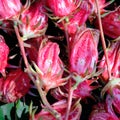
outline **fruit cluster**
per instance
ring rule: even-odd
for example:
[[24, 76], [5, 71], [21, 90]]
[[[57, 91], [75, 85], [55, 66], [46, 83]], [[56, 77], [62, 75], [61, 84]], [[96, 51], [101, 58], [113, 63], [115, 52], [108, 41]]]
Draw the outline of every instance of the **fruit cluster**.
[[[28, 94], [31, 96], [31, 102], [35, 92], [31, 93], [31, 88], [33, 87], [38, 91], [40, 98], [40, 103], [41, 109], [35, 112], [30, 105], [29, 118], [25, 119], [36, 120], [85, 120], [120, 120], [120, 7], [117, 1], [95, 0], [4, 0], [0, 0], [0, 101], [6, 103], [4, 104], [14, 103]], [[48, 101], [49, 97], [53, 97], [52, 104]], [[84, 112], [90, 109], [86, 117]], [[89, 102], [92, 101], [92, 104]]]

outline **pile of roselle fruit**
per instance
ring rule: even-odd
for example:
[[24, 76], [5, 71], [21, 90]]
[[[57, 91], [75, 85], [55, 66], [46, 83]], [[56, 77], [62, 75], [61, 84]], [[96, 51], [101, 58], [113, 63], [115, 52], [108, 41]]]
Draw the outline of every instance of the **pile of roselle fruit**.
[[0, 119], [3, 120], [74, 120], [120, 120], [120, 11], [119, 0], [80, 0], [0, 0], [0, 113]]

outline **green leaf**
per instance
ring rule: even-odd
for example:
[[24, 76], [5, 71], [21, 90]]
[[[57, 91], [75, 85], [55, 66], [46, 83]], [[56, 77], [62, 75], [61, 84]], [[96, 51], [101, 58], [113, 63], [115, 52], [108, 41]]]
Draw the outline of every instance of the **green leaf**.
[[8, 104], [7, 104], [0, 106], [0, 120], [12, 120], [11, 115], [11, 111], [14, 106], [14, 103], [10, 103]]
[[19, 100], [18, 102], [17, 100], [16, 107], [16, 113], [18, 118], [20, 118], [26, 114], [27, 114], [29, 110], [29, 106], [28, 106], [23, 102]]

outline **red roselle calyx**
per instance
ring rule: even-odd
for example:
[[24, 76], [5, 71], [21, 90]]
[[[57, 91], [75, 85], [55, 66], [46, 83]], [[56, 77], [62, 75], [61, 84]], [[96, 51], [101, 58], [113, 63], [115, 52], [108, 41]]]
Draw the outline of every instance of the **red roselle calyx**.
[[85, 76], [87, 71], [87, 74], [93, 73], [92, 72], [95, 66], [96, 63], [97, 65], [98, 57], [98, 53], [97, 48], [99, 37], [99, 32], [96, 30], [89, 29], [85, 29], [82, 33], [80, 30], [80, 32], [78, 31], [71, 41], [72, 46], [71, 44], [70, 59], [70, 70], [71, 72], [75, 72], [80, 75], [83, 76]]
[[5, 68], [6, 68], [8, 64], [7, 65], [9, 51], [9, 48], [5, 42], [4, 38], [2, 38], [4, 37], [0, 35], [0, 74], [1, 72], [4, 76], [5, 74]]
[[120, 93], [120, 89], [118, 88], [113, 88], [112, 91], [113, 89], [112, 95], [113, 93], [114, 98], [110, 98], [112, 99], [112, 103], [114, 107], [116, 112], [119, 114], [120, 114], [120, 96], [119, 98]]
[[101, 92], [101, 96], [103, 97], [106, 92], [107, 94], [106, 99], [107, 109], [109, 112], [110, 114], [111, 112], [111, 115], [114, 113], [109, 110], [110, 108], [114, 108], [114, 111], [119, 114], [120, 112], [120, 78], [118, 78], [112, 77], [112, 78], [104, 87]]
[[[103, 13], [107, 10], [103, 9], [111, 3], [109, 2], [106, 3], [106, 0], [98, 0], [99, 7], [100, 9], [100, 13]], [[96, 0], [87, 0], [91, 3], [92, 7], [92, 13], [97, 13], [97, 11]]]
[[44, 6], [43, 2], [39, 0], [38, 1], [34, 1], [29, 8], [30, 9], [25, 10], [21, 15], [20, 19], [21, 23], [19, 25], [20, 32], [21, 32], [23, 37], [21, 38], [24, 40], [28, 40], [26, 39], [37, 37], [42, 35], [46, 32], [47, 24], [48, 19], [46, 14], [44, 13], [46, 12]]
[[[85, 80], [81, 82], [80, 82], [76, 88], [74, 89], [72, 97], [73, 99], [77, 99], [75, 98], [80, 99], [78, 98], [84, 99], [88, 97], [91, 98], [93, 98], [91, 94], [92, 90], [96, 89], [98, 86], [94, 86], [90, 85], [94, 82], [96, 81], [94, 80]], [[51, 94], [55, 99], [60, 100], [64, 99], [68, 97], [68, 86], [70, 85], [66, 84], [65, 86], [62, 86], [58, 88], [52, 90], [51, 93]], [[74, 86], [75, 85], [75, 81], [72, 81], [72, 86]]]
[[42, 81], [44, 89], [47, 91], [52, 88], [59, 87], [57, 86], [63, 85], [64, 81], [62, 78], [63, 70], [63, 64], [59, 57], [59, 54], [60, 50], [58, 44], [50, 42], [47, 42], [45, 46], [39, 49], [37, 63], [38, 67], [41, 72], [40, 74], [40, 78]]
[[[80, 119], [81, 111], [81, 105], [79, 103], [76, 103], [72, 104], [72, 105], [69, 116], [68, 120], [79, 120]], [[67, 105], [67, 101], [66, 100], [62, 100], [60, 101], [59, 101], [55, 103], [52, 105], [53, 109], [54, 109], [60, 113], [62, 117], [62, 120], [66, 119], [65, 118], [65, 113]], [[43, 110], [41, 112], [35, 115], [34, 120], [40, 120], [38, 119], [47, 120], [56, 120], [56, 119], [50, 112]]]
[[[119, 98], [120, 93], [120, 89], [116, 87], [112, 88], [112, 93], [109, 93], [109, 90], [106, 98], [106, 103], [108, 106], [107, 110], [108, 109], [110, 108], [108, 107], [114, 108], [114, 111], [119, 114], [120, 112], [120, 96]], [[112, 114], [112, 113], [111, 112], [111, 114]]]
[[[120, 36], [120, 26], [119, 28], [120, 24], [120, 7], [117, 8], [113, 11], [109, 12], [108, 14], [103, 17], [102, 18], [102, 23], [104, 34], [105, 34], [110, 37], [114, 39]], [[98, 26], [98, 23], [96, 23], [96, 26]]]
[[[67, 30], [69, 34], [69, 35], [74, 34], [76, 34], [74, 33], [78, 30], [78, 26], [79, 27], [84, 24], [85, 24], [86, 21], [91, 12], [90, 10], [92, 9], [90, 7], [92, 6], [88, 3], [90, 2], [84, 1], [82, 1], [80, 5], [81, 6], [79, 6], [77, 11], [73, 12], [74, 13], [69, 16], [68, 17], [69, 20], [66, 22], [67, 21], [63, 21], [59, 23], [56, 24], [60, 27], [60, 28], [66, 30], [64, 29], [68, 29]], [[65, 27], [66, 25], [66, 28]]]
[[[89, 117], [89, 120], [119, 120], [112, 109], [110, 107], [108, 111], [106, 108], [107, 104], [103, 103], [99, 103], [93, 107], [93, 111], [91, 113]], [[112, 115], [111, 113], [112, 111]]]
[[[118, 78], [120, 78], [120, 41], [115, 42], [117, 43], [112, 43], [112, 45], [108, 48], [107, 49], [108, 56], [110, 69], [111, 71], [112, 76]], [[104, 81], [108, 81], [107, 66], [105, 61], [105, 57], [104, 55], [99, 65], [100, 70], [101, 68], [104, 69], [104, 70], [101, 75], [101, 76], [103, 80]]]
[[2, 94], [1, 95], [1, 101], [4, 102], [8, 103], [10, 102], [14, 102], [22, 97], [29, 91], [30, 85], [30, 80], [27, 74], [27, 73], [24, 72], [20, 69], [15, 70], [11, 71], [7, 76], [6, 79], [1, 78], [1, 82], [3, 82], [2, 90], [0, 89]]
[[[108, 93], [110, 94], [107, 95], [106, 102], [109, 106], [110, 104], [110, 107], [113, 107], [116, 112], [116, 113], [120, 114], [120, 99], [119, 94], [120, 96], [120, 90], [117, 86], [117, 85], [112, 88], [112, 93], [109, 93], [109, 90]], [[112, 97], [111, 95], [112, 94]]]
[[[69, 56], [70, 64], [70, 72], [74, 73], [74, 71], [77, 75], [76, 77], [74, 76], [73, 78], [75, 81], [72, 81], [72, 85], [75, 84], [76, 86], [75, 80], [77, 83], [78, 84], [75, 88], [73, 92], [73, 97], [76, 98], [80, 98], [91, 97], [91, 91], [97, 87], [98, 86], [91, 86], [91, 84], [95, 81], [93, 80], [87, 80], [87, 78], [83, 80], [83, 77], [85, 77], [93, 72], [95, 68], [94, 68], [96, 63], [97, 65], [98, 57], [98, 53], [97, 48], [99, 37], [99, 31], [91, 29], [83, 28], [83, 31], [81, 31], [81, 30], [76, 33], [74, 37], [73, 35], [70, 42], [70, 58]], [[64, 89], [68, 91], [68, 84], [66, 84], [64, 88]], [[58, 95], [57, 97], [60, 98], [62, 98]], [[57, 94], [52, 93], [55, 95]], [[59, 92], [57, 93], [59, 94]]]
[[0, 19], [4, 20], [5, 19], [12, 19], [16, 17], [17, 17], [18, 13], [19, 15], [22, 7], [22, 5], [20, 1], [21, 0], [0, 0]]
[[[83, 82], [83, 77], [86, 77], [87, 75], [92, 73], [95, 69], [95, 65], [97, 64], [98, 58], [98, 53], [97, 48], [99, 37], [99, 32], [98, 30], [88, 29], [87, 28], [83, 30], [85, 31], [78, 31], [70, 42], [70, 58], [69, 56], [70, 62], [70, 71], [73, 72], [74, 72], [80, 77], [76, 78], [78, 77], [73, 78], [76, 82], [78, 84], [73, 92], [73, 96], [77, 97], [78, 98], [83, 98], [91, 96], [90, 92], [95, 88], [91, 86], [90, 86], [93, 81], [89, 80], [85, 80], [85, 78]], [[88, 79], [87, 77], [86, 79]], [[86, 92], [85, 90], [86, 88]], [[84, 89], [81, 89], [82, 88]]]
[[117, 78], [113, 77], [105, 86], [102, 90], [101, 92], [102, 98], [106, 92], [107, 93], [106, 102], [106, 104], [110, 105], [110, 107], [113, 107], [115, 111], [119, 114], [120, 114], [120, 97], [119, 96], [120, 92], [120, 88], [119, 90], [120, 86], [120, 78]]
[[92, 86], [91, 84], [96, 80], [83, 80], [85, 81], [81, 82], [73, 92], [73, 97], [76, 98], [82, 98], [83, 99], [87, 97], [91, 97], [91, 91], [95, 89], [96, 88], [98, 87], [96, 86]]
[[76, 10], [77, 6], [76, 0], [45, 0], [48, 2], [46, 2], [48, 7], [50, 8], [54, 15], [58, 17], [62, 17], [66, 16], [70, 14], [75, 10]]

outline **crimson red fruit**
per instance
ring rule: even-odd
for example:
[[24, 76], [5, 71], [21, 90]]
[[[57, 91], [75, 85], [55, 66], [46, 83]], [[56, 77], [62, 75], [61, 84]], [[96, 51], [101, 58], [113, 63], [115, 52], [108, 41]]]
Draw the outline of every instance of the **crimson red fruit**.
[[3, 82], [3, 86], [2, 87], [1, 85], [2, 89], [0, 88], [2, 94], [1, 95], [1, 101], [8, 103], [10, 102], [14, 102], [22, 97], [29, 91], [30, 87], [30, 80], [27, 74], [27, 73], [24, 72], [20, 69], [16, 69], [18, 70], [14, 70], [9, 73], [5, 79], [3, 78], [1, 78], [1, 82]]
[[[109, 63], [112, 76], [118, 78], [120, 77], [120, 41], [119, 41], [115, 43], [111, 43], [113, 44], [108, 48], [107, 49]], [[103, 80], [103, 81], [107, 81], [108, 79], [107, 65], [106, 64], [105, 57], [104, 55], [99, 65], [99, 68], [105, 69], [104, 70], [101, 75], [101, 76]]]
[[82, 82], [81, 82], [73, 92], [73, 97], [78, 98], [82, 98], [83, 99], [87, 97], [91, 97], [91, 91], [95, 89], [95, 86], [91, 86], [91, 84], [95, 81], [93, 80], [86, 80]]
[[[99, 8], [100, 8], [100, 12], [103, 13], [105, 12], [105, 9], [104, 9], [109, 3], [110, 2], [106, 3], [106, 0], [98, 0]], [[96, 0], [87, 0], [91, 3], [92, 7], [92, 11], [93, 13], [97, 13], [97, 11]]]
[[57, 24], [61, 29], [65, 30], [65, 24], [66, 24], [67, 30], [69, 34], [69, 35], [74, 34], [75, 34], [75, 33], [81, 25], [84, 25], [87, 19], [91, 12], [90, 10], [92, 9], [90, 9], [91, 5], [86, 1], [82, 1], [80, 5], [78, 10], [69, 16], [68, 17], [69, 21], [66, 23], [66, 21], [63, 22], [63, 21]]
[[[91, 92], [93, 92], [91, 91], [95, 89], [99, 87], [97, 86], [92, 86], [92, 83], [96, 81], [94, 80], [90, 79], [92, 80], [85, 80], [79, 83], [77, 87], [74, 89], [72, 97], [75, 99], [79, 99], [79, 98], [83, 99], [88, 97], [91, 98], [92, 98]], [[61, 86], [61, 87], [57, 89], [57, 88], [52, 90], [51, 92], [52, 96], [58, 100], [60, 100], [67, 97], [68, 95], [68, 86], [70, 85], [66, 84], [65, 86]], [[74, 86], [75, 85], [75, 81], [72, 81], [72, 86]]]
[[[70, 71], [76, 73], [82, 77], [86, 77], [85, 76], [92, 73], [96, 64], [97, 64], [98, 58], [98, 52], [97, 48], [99, 37], [99, 33], [97, 30], [87, 29], [83, 30], [85, 31], [78, 31], [74, 37], [73, 35], [73, 38], [70, 43], [73, 44], [69, 47], [71, 48], [70, 53]], [[76, 89], [74, 90], [73, 95], [74, 97], [83, 98], [90, 96], [90, 92], [95, 88], [89, 85], [94, 81], [89, 80], [85, 80], [85, 81], [80, 82]]]
[[113, 107], [116, 113], [120, 114], [120, 95], [119, 97], [120, 93], [120, 88], [119, 90], [120, 84], [120, 78], [111, 77], [113, 78], [110, 80], [109, 81], [102, 90], [101, 95], [103, 96], [106, 92], [107, 94], [106, 99], [106, 103], [108, 107], [108, 109]]
[[77, 33], [76, 34], [71, 41], [72, 43], [70, 55], [70, 70], [71, 72], [75, 72], [80, 75], [83, 76], [85, 76], [86, 72], [89, 74], [92, 72], [95, 66], [96, 63], [97, 65], [98, 57], [98, 53], [97, 48], [99, 37], [99, 32], [96, 30], [89, 29], [85, 29], [82, 33], [81, 31]]
[[[108, 112], [110, 111], [114, 112], [111, 110], [108, 111], [106, 108], [106, 104], [104, 103], [99, 103], [93, 107], [93, 110], [90, 115], [89, 120], [119, 120], [115, 114], [113, 112], [112, 114]], [[111, 109], [110, 107], [109, 109]]]
[[21, 0], [0, 0], [0, 19], [10, 19], [14, 18], [20, 13], [22, 5], [20, 1]]
[[120, 36], [120, 26], [119, 28], [120, 24], [120, 18], [119, 20], [120, 13], [120, 7], [117, 8], [113, 11], [109, 12], [107, 15], [102, 18], [102, 24], [104, 32], [104, 34], [105, 34], [110, 37], [115, 39], [116, 38]]
[[120, 114], [120, 96], [119, 98], [120, 93], [120, 89], [116, 87], [115, 86], [112, 90], [113, 92], [112, 93], [114, 97], [112, 98], [111, 96], [111, 100], [116, 112], [119, 114]]
[[63, 84], [64, 80], [62, 79], [63, 69], [63, 64], [59, 57], [59, 54], [60, 50], [58, 44], [50, 42], [47, 42], [45, 46], [39, 49], [38, 55], [37, 64], [41, 72], [40, 75], [41, 81], [42, 79], [43, 86], [45, 89], [47, 91], [52, 88], [58, 87], [59, 86]]
[[0, 74], [1, 72], [4, 76], [5, 72], [5, 68], [6, 68], [8, 64], [7, 65], [9, 51], [9, 48], [5, 42], [4, 38], [2, 38], [4, 37], [0, 35]]
[[21, 15], [20, 19], [21, 23], [19, 24], [19, 28], [22, 34], [23, 38], [23, 40], [28, 40], [26, 39], [37, 37], [43, 35], [45, 32], [47, 27], [47, 23], [48, 19], [46, 13], [45, 15], [45, 10], [44, 5], [42, 1], [38, 0], [39, 1], [34, 1], [29, 8], [30, 9], [25, 10]]
[[47, 6], [51, 9], [55, 16], [61, 17], [66, 16], [70, 14], [75, 10], [76, 10], [77, 6], [76, 4], [76, 0], [46, 0], [47, 2]]
[[[114, 87], [112, 88], [112, 93], [111, 94], [110, 93], [107, 95], [106, 102], [107, 104], [114, 108], [115, 111], [117, 112], [118, 114], [120, 114], [120, 98], [119, 95], [120, 95], [120, 89], [119, 88], [117, 88], [117, 84], [116, 87]], [[111, 96], [111, 94], [113, 95]], [[114, 96], [112, 97], [112, 96]], [[109, 92], [109, 91], [108, 92]]]

